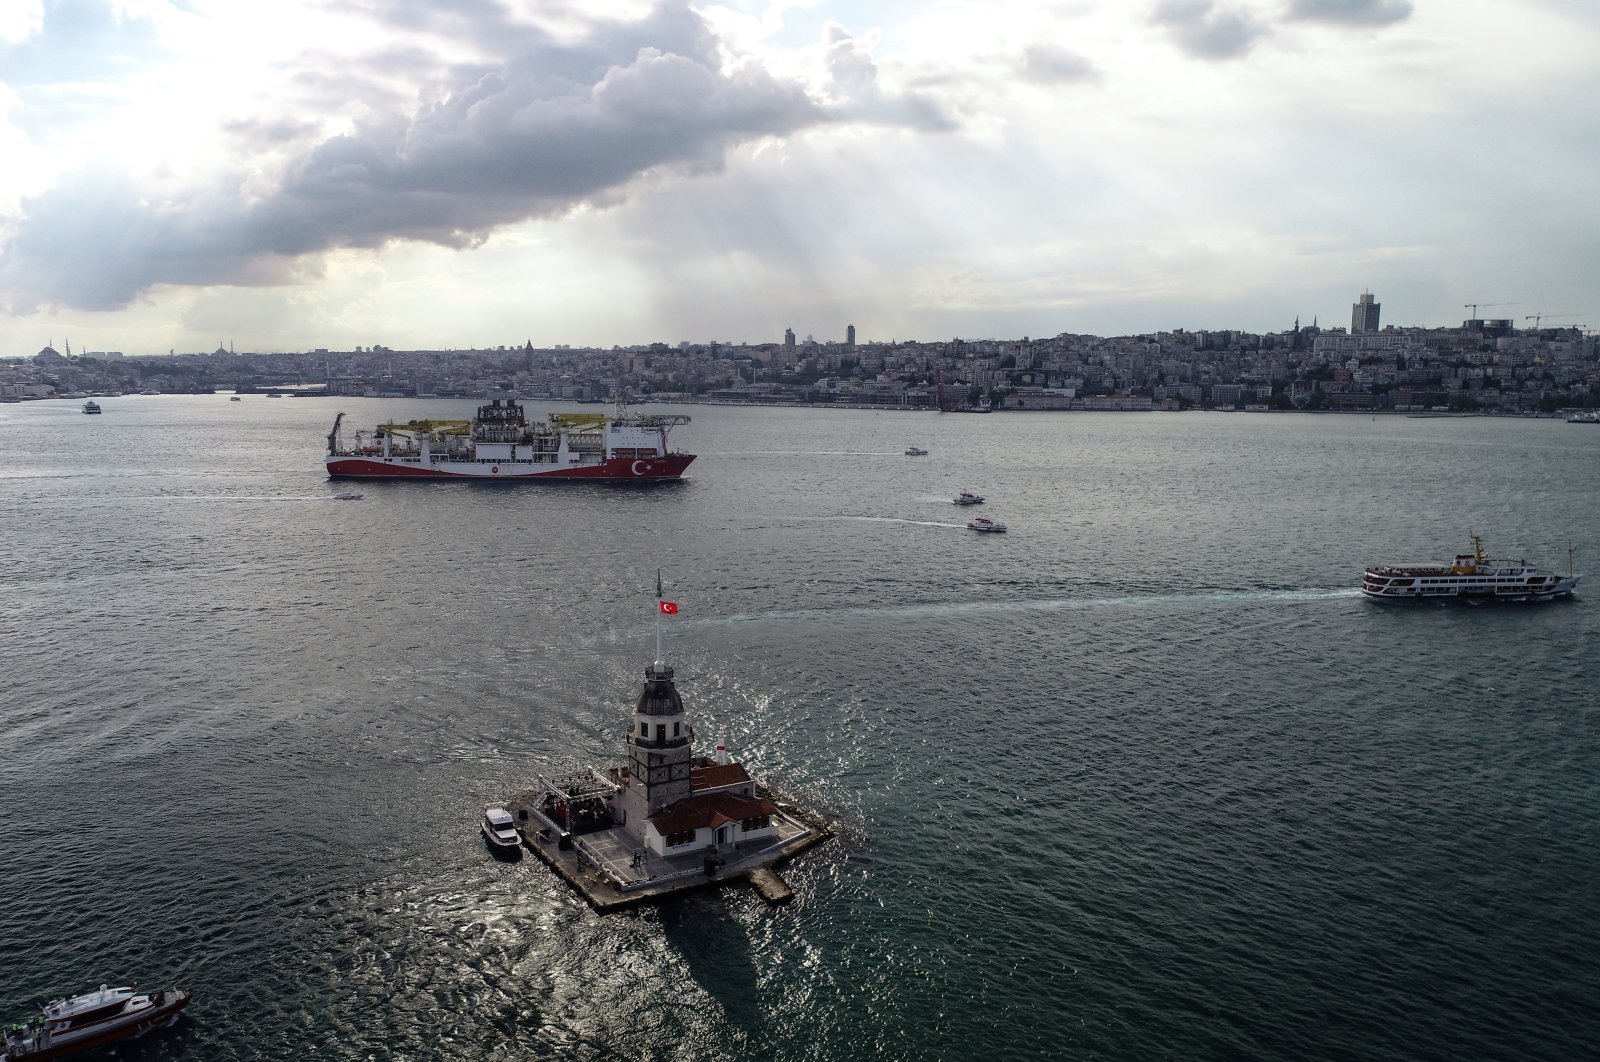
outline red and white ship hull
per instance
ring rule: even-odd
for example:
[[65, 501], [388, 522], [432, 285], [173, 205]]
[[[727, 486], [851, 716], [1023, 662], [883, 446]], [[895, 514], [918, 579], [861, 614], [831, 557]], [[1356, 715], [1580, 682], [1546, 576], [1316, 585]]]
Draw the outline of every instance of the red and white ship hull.
[[672, 453], [648, 458], [614, 457], [597, 463], [560, 466], [547, 462], [508, 460], [502, 462], [410, 459], [395, 457], [330, 455], [325, 459], [329, 477], [374, 479], [391, 478], [415, 479], [420, 478], [495, 481], [536, 479], [642, 481], [677, 480], [695, 459], [695, 455]]

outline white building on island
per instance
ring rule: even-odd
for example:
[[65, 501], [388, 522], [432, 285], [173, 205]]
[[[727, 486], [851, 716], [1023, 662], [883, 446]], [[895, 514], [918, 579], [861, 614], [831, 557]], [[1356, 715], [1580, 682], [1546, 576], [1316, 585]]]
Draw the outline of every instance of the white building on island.
[[657, 662], [646, 670], [646, 683], [636, 703], [627, 739], [628, 763], [607, 772], [616, 787], [611, 802], [616, 823], [653, 853], [661, 857], [714, 848], [719, 852], [745, 843], [775, 836], [775, 804], [757, 794], [755, 784], [742, 764], [729, 761], [725, 747], [719, 745], [716, 759], [692, 754], [692, 730], [687, 725], [671, 667]]
[[521, 842], [573, 886], [596, 910], [607, 911], [710, 883], [746, 879], [771, 903], [785, 902], [793, 895], [776, 874], [775, 866], [832, 834], [816, 814], [775, 803], [719, 742], [714, 756], [697, 755], [672, 668], [661, 661], [659, 614], [677, 615], [675, 603], [662, 601], [658, 577], [657, 651], [628, 720], [625, 764], [578, 771], [558, 780], [541, 779], [540, 788], [513, 798], [509, 803]]

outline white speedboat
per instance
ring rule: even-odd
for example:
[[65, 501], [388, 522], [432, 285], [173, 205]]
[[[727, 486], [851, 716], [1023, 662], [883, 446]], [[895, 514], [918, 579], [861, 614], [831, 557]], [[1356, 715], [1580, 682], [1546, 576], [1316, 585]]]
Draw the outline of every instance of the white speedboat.
[[953, 500], [954, 504], [964, 506], [981, 504], [986, 500], [983, 496], [967, 491], [961, 491]]
[[1366, 568], [1363, 574], [1362, 591], [1366, 596], [1386, 601], [1407, 600], [1449, 600], [1521, 602], [1544, 602], [1572, 596], [1581, 577], [1575, 572], [1570, 558], [1567, 573], [1550, 572], [1528, 564], [1525, 560], [1490, 560], [1484, 552], [1480, 537], [1474, 534], [1471, 538], [1473, 549], [1471, 553], [1457, 554], [1452, 563], [1383, 565]]
[[521, 844], [511, 813], [503, 807], [490, 807], [485, 811], [480, 829], [489, 847], [498, 854], [505, 855], [520, 854]]
[[985, 533], [1004, 533], [1007, 529], [1005, 524], [994, 521], [986, 517], [977, 517], [966, 524], [969, 529]]
[[151, 1030], [173, 1024], [190, 1001], [190, 992], [172, 989], [140, 994], [135, 988], [101, 985], [99, 989], [80, 995], [60, 998], [42, 1005], [39, 1016], [5, 1030], [4, 1053], [0, 1053], [0, 1062], [37, 1062], [65, 1057], [137, 1037]]
[[914, 446], [910, 446], [903, 452], [907, 456], [925, 456], [929, 454], [928, 450]]

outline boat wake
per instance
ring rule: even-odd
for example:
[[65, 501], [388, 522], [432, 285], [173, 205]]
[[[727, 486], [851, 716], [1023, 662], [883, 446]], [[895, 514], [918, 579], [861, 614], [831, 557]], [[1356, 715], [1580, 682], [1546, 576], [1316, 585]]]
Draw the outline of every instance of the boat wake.
[[764, 451], [742, 450], [727, 452], [714, 452], [700, 455], [704, 457], [792, 456], [853, 456], [876, 457], [897, 457], [904, 456], [904, 451], [816, 451], [782, 450]]
[[843, 516], [814, 518], [814, 519], [903, 524], [922, 526], [964, 529], [966, 524], [949, 522], [920, 520], [886, 517], [857, 516], [841, 515]]
[[1349, 588], [1303, 588], [1299, 589], [1226, 590], [1160, 594], [1133, 594], [1103, 597], [1086, 596], [1012, 600], [933, 602], [893, 606], [798, 610], [736, 615], [701, 621], [708, 626], [797, 619], [821, 618], [836, 619], [841, 616], [862, 615], [916, 617], [1109, 609], [1273, 605], [1291, 606], [1361, 598], [1361, 590]]
[[[1361, 598], [1358, 588], [1313, 588], [1193, 591], [1184, 593], [1138, 594], [1098, 597], [1089, 596], [977, 601], [943, 601], [896, 605], [774, 610], [690, 619], [680, 617], [674, 624], [676, 628], [702, 630], [771, 623], [835, 622], [852, 618], [938, 619], [959, 616], [1059, 612], [1106, 609], [1166, 609], [1232, 607], [1299, 607]], [[568, 652], [580, 644], [585, 647], [626, 643], [638, 637], [638, 632], [619, 628], [573, 643], [537, 647], [537, 652]], [[536, 651], [533, 645], [507, 651]]]

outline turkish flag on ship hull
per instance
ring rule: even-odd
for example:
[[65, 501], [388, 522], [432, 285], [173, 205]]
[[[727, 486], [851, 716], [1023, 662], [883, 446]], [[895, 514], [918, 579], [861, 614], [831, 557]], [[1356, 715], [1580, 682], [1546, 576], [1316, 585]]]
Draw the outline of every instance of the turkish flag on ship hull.
[[667, 615], [678, 615], [678, 605], [674, 602], [663, 601], [659, 602], [660, 613]]

